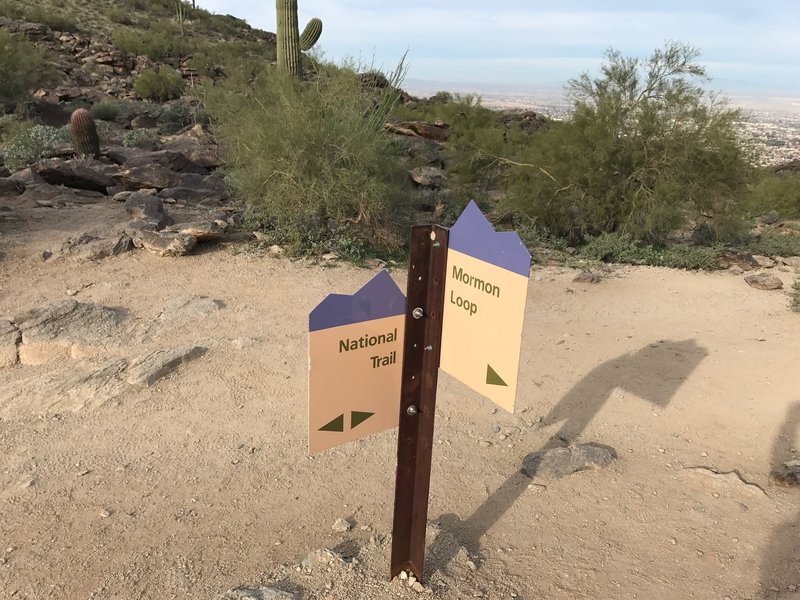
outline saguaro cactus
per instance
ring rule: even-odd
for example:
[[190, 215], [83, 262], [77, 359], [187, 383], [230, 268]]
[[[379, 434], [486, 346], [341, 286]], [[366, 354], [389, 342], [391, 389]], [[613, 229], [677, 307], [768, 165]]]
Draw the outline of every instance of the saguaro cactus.
[[302, 37], [299, 32], [297, 0], [276, 0], [277, 28], [277, 63], [280, 68], [298, 77], [302, 77], [301, 56], [301, 51], [309, 50], [318, 40], [322, 31], [322, 21], [316, 18], [310, 20], [303, 32]]
[[78, 153], [85, 155], [89, 155], [95, 158], [99, 158], [100, 154], [100, 145], [96, 125], [94, 119], [89, 111], [83, 108], [78, 108], [70, 115], [70, 135], [73, 145]]

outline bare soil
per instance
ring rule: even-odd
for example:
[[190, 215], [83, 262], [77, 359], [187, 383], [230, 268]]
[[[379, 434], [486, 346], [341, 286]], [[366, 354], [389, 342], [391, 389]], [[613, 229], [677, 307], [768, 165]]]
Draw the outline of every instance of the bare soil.
[[[573, 283], [574, 269], [535, 266], [530, 280], [516, 414], [508, 415], [446, 375], [441, 374], [429, 516], [431, 523], [424, 595], [438, 599], [800, 599], [800, 494], [769, 484], [770, 467], [797, 456], [800, 445], [800, 316], [789, 311], [785, 293], [750, 289], [739, 275], [619, 266], [598, 284]], [[237, 245], [214, 244], [187, 258], [161, 258], [141, 250], [97, 263], [42, 262], [41, 251], [58, 248], [65, 237], [122, 221], [122, 208], [109, 202], [57, 209], [19, 206], [6, 200], [14, 215], [0, 222], [0, 318], [67, 297], [128, 310], [131, 319], [149, 322], [175, 297], [196, 294], [222, 300], [226, 308], [152, 338], [121, 340], [135, 351], [211, 338], [226, 341], [149, 388], [142, 386], [100, 406], [43, 406], [24, 395], [0, 400], [0, 598], [136, 599], [215, 598], [236, 586], [274, 585], [306, 599], [376, 599], [418, 596], [405, 583], [387, 581], [393, 496], [396, 431], [391, 431], [314, 456], [306, 455], [307, 315], [328, 292], [352, 293], [372, 276], [372, 270], [275, 259]], [[556, 481], [532, 481], [518, 472], [525, 454], [560, 443], [560, 437], [614, 447], [619, 457], [608, 469], [584, 471]], [[0, 390], [45, 373], [78, 369], [80, 361], [0, 369]], [[324, 547], [338, 551], [345, 562], [304, 571], [298, 564], [307, 554]], [[355, 528], [342, 534], [330, 528], [339, 516], [353, 520]], [[398, 267], [392, 274], [404, 288], [405, 271]], [[795, 274], [777, 271], [787, 288]]]

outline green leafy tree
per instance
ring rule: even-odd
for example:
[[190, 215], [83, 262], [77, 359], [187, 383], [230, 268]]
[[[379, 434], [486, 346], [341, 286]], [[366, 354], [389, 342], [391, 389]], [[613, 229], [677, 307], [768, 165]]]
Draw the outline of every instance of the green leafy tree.
[[519, 161], [509, 162], [514, 168], [509, 177], [509, 197], [514, 209], [533, 217], [550, 232], [574, 238], [614, 231], [653, 243], [662, 243], [670, 232], [702, 214], [711, 221], [712, 227], [721, 238], [734, 227], [737, 201], [745, 194], [753, 171], [750, 154], [737, 134], [737, 122], [743, 118], [739, 111], [729, 109], [719, 97], [706, 91], [701, 84], [708, 80], [705, 68], [696, 62], [699, 53], [694, 47], [671, 41], [646, 60], [622, 56], [618, 51], [608, 50], [599, 78], [584, 74], [568, 83], [568, 92], [573, 104], [573, 113], [567, 121], [554, 124]]

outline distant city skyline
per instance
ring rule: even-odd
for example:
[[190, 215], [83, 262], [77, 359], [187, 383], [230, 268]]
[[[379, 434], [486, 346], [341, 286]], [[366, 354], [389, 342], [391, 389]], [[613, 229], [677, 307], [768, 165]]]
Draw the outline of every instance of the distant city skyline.
[[[650, 1], [617, 0], [610, 2], [575, 0], [558, 6], [522, 0], [507, 0], [500, 6], [491, 6], [484, 0], [406, 0], [400, 4], [364, 0], [299, 0], [300, 28], [314, 15], [324, 20], [323, 34], [318, 46], [326, 58], [338, 63], [348, 58], [389, 71], [408, 50], [409, 79], [477, 88], [507, 86], [520, 89], [561, 84], [585, 71], [597, 71], [607, 48], [612, 47], [627, 56], [646, 57], [670, 39], [693, 45], [702, 52], [698, 62], [706, 66], [712, 80], [710, 87], [728, 92], [772, 95], [800, 93], [800, 6], [796, 0]], [[275, 6], [273, 2], [242, 0], [234, 3], [221, 0], [200, 0], [197, 4], [213, 12], [241, 17], [253, 26], [275, 32]]]

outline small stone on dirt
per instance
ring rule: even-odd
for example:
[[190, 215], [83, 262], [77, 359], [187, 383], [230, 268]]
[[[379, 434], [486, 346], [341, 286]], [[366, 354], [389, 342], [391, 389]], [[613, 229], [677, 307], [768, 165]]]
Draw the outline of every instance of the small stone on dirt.
[[764, 273], [760, 273], [758, 274], [749, 275], [744, 278], [746, 283], [752, 287], [762, 290], [775, 290], [783, 288], [783, 283], [781, 279], [775, 276]]
[[353, 528], [353, 524], [349, 521], [343, 518], [339, 518], [333, 523], [332, 529], [337, 532], [345, 532], [349, 531]]
[[601, 276], [595, 273], [587, 271], [585, 271], [578, 274], [573, 280], [573, 282], [580, 283], [585, 283], [594, 284], [598, 283], [602, 280]]
[[555, 448], [528, 454], [523, 460], [522, 472], [532, 478], [558, 479], [579, 471], [600, 467], [607, 467], [616, 457], [616, 453], [610, 448], [592, 444], [578, 444], [563, 448]]
[[342, 564], [345, 562], [343, 556], [336, 552], [326, 548], [322, 548], [314, 551], [308, 554], [301, 563], [302, 567], [310, 570], [315, 567], [333, 564]]
[[793, 487], [800, 486], [800, 459], [787, 462], [780, 466], [773, 469], [770, 473], [769, 478], [770, 482], [776, 485], [788, 487]]
[[197, 245], [197, 238], [188, 234], [151, 231], [140, 230], [133, 232], [132, 236], [133, 244], [138, 248], [144, 248], [156, 254], [161, 257], [173, 257], [184, 256], [190, 253]]
[[199, 242], [216, 240], [220, 238], [225, 228], [215, 221], [200, 221], [188, 223], [180, 223], [172, 225], [166, 228], [165, 231], [179, 233], [194, 236]]

